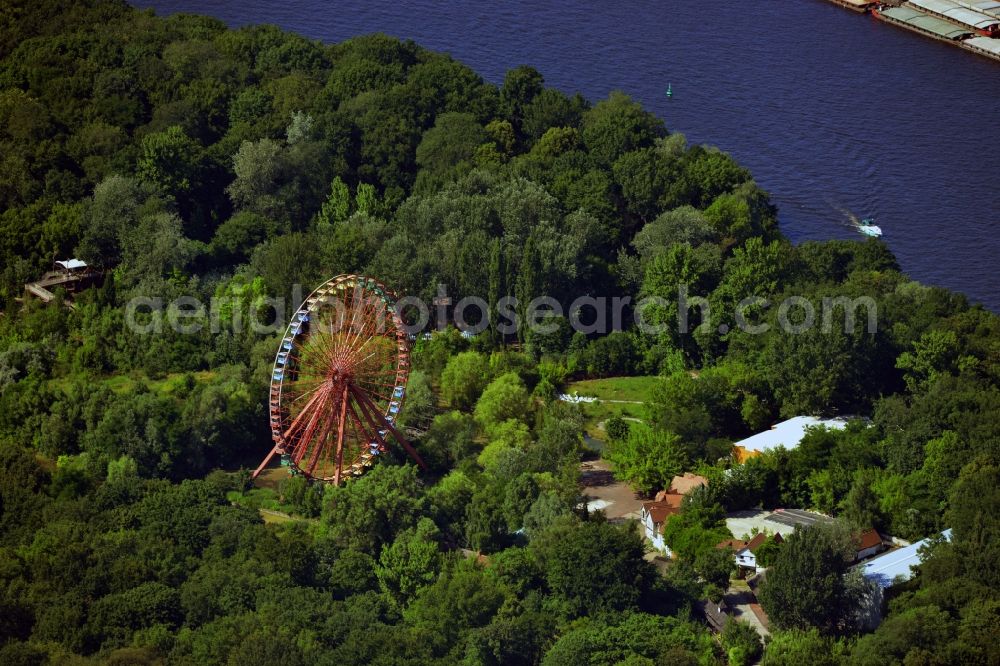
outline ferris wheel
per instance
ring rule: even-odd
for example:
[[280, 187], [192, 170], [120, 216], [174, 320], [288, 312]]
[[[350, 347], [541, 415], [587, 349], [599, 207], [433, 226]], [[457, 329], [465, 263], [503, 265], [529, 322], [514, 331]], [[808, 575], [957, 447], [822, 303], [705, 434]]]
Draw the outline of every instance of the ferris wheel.
[[269, 399], [270, 424], [274, 448], [253, 474], [255, 479], [276, 454], [294, 474], [335, 484], [363, 474], [394, 439], [420, 467], [427, 469], [421, 458], [395, 426], [403, 403], [410, 366], [408, 340], [392, 293], [375, 279], [353, 275], [342, 275], [327, 281], [310, 294], [293, 316], [278, 349], [272, 371]]

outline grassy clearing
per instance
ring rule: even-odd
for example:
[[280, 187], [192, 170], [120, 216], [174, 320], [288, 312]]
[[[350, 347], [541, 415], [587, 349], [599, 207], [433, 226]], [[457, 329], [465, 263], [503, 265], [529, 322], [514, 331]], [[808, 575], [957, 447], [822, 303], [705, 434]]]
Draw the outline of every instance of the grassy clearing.
[[566, 393], [599, 398], [597, 402], [580, 403], [581, 410], [585, 417], [584, 427], [588, 435], [596, 439], [604, 440], [606, 436], [599, 424], [614, 416], [618, 416], [647, 421], [648, 415], [646, 406], [651, 400], [653, 389], [661, 378], [654, 376], [637, 376], [635, 377], [619, 377], [572, 382], [566, 388]]
[[650, 401], [654, 387], [662, 378], [655, 376], [636, 376], [632, 377], [616, 377], [601, 379], [583, 380], [570, 383], [565, 392], [570, 394], [577, 393], [582, 396], [591, 396], [603, 400], [616, 400], [633, 402], [646, 403]]
[[297, 518], [281, 513], [277, 513], [263, 509], [259, 509], [259, 512], [265, 524], [276, 524], [294, 522], [306, 519]]
[[632, 403], [611, 403], [598, 401], [594, 403], [581, 403], [580, 407], [585, 419], [584, 428], [589, 436], [603, 441], [606, 437], [604, 430], [597, 426], [612, 417], [619, 416], [637, 419], [641, 421], [648, 420], [647, 410], [644, 405]]
[[213, 371], [199, 371], [191, 373], [170, 373], [161, 378], [153, 379], [147, 377], [124, 374], [120, 374], [103, 377], [82, 376], [78, 377], [66, 377], [49, 380], [50, 385], [65, 392], [75, 379], [82, 379], [92, 385], [105, 387], [117, 394], [133, 393], [139, 384], [145, 384], [150, 390], [163, 396], [173, 395], [185, 386], [187, 374], [192, 375], [196, 383], [204, 383], [212, 381], [217, 373]]

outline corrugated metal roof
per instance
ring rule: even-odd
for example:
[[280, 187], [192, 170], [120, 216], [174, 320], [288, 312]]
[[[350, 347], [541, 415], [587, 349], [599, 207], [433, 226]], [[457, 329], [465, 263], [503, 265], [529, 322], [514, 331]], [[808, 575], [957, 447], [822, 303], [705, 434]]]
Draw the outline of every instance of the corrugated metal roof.
[[949, 39], [957, 39], [964, 35], [972, 34], [970, 31], [948, 21], [930, 15], [911, 7], [894, 7], [880, 11], [882, 15], [913, 26], [939, 36]]
[[[908, 580], [913, 576], [912, 567], [920, 564], [921, 560], [919, 549], [928, 543], [930, 539], [925, 539], [911, 545], [895, 550], [874, 558], [858, 566], [866, 579], [874, 582], [884, 589], [892, 586], [896, 580]], [[951, 539], [951, 528], [941, 533], [947, 541]]]
[[996, 18], [962, 6], [950, 0], [909, 0], [909, 4], [944, 16], [958, 23], [980, 29], [987, 29], [991, 26], [1000, 24], [1000, 20]]
[[995, 0], [954, 0], [956, 4], [992, 16], [1000, 16], [1000, 3]]
[[842, 419], [821, 419], [810, 416], [798, 416], [775, 425], [769, 430], [750, 437], [734, 444], [749, 451], [763, 451], [783, 446], [788, 449], [795, 449], [806, 433], [807, 428], [823, 425], [829, 428], [842, 429], [846, 426], [846, 421]]
[[964, 44], [993, 54], [1000, 57], [1000, 40], [988, 37], [980, 36], [966, 40], [965, 40]]

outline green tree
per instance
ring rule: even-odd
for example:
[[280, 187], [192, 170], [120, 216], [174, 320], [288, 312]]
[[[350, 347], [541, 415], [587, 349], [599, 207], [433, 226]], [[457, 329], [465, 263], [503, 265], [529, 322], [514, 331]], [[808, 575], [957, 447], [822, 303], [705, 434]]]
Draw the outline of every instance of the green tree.
[[609, 442], [606, 451], [606, 457], [613, 464], [618, 477], [634, 485], [639, 492], [650, 493], [668, 486], [672, 477], [679, 474], [687, 467], [688, 459], [678, 436], [668, 432], [654, 430], [637, 425], [629, 429], [628, 437], [623, 441]]
[[628, 421], [619, 414], [608, 419], [605, 423], [605, 430], [610, 441], [617, 442], [623, 441], [629, 436], [630, 428]]
[[870, 528], [883, 529], [887, 527], [885, 519], [882, 512], [878, 495], [872, 487], [878, 476], [873, 470], [863, 469], [855, 473], [853, 485], [841, 504], [842, 518], [855, 529], [862, 530]]
[[666, 617], [641, 613], [630, 613], [611, 624], [596, 622], [580, 623], [561, 635], [545, 655], [542, 666], [574, 666], [578, 664], [645, 666], [652, 664], [673, 664], [689, 666], [700, 663], [711, 663], [716, 657], [714, 643], [710, 633], [703, 628], [675, 617]]
[[244, 141], [233, 158], [233, 167], [236, 177], [227, 189], [236, 208], [249, 210], [268, 217], [281, 217], [277, 195], [284, 175], [285, 167], [284, 155], [281, 144], [273, 140], [265, 138], [255, 142]]
[[176, 196], [185, 194], [193, 188], [199, 177], [200, 165], [199, 161], [200, 147], [184, 133], [181, 127], [174, 125], [164, 131], [148, 135], [142, 140], [140, 157], [137, 162], [137, 176], [153, 184], [166, 194]]
[[[708, 548], [703, 548], [695, 555], [693, 563], [694, 569], [706, 582], [724, 590], [728, 589], [731, 575], [735, 569], [734, 559], [732, 553], [728, 548], [722, 549], [714, 547]], [[754, 663], [751, 661], [743, 663]]]
[[95, 187], [92, 201], [88, 207], [84, 217], [84, 230], [77, 252], [87, 262], [97, 266], [112, 267], [121, 260], [121, 237], [124, 231], [137, 225], [140, 213], [140, 208], [149, 196], [140, 183], [122, 176], [114, 175], [105, 179]]
[[441, 537], [440, 531], [430, 518], [420, 518], [415, 527], [401, 532], [391, 544], [382, 549], [376, 574], [383, 590], [402, 604], [413, 598], [419, 589], [433, 582], [438, 576], [443, 558], [439, 541]]
[[251, 212], [244, 211], [237, 213], [221, 224], [216, 230], [211, 242], [212, 253], [224, 260], [236, 262], [242, 262], [247, 260], [257, 246], [277, 234], [279, 229], [277, 224], [269, 219]]
[[952, 526], [954, 546], [961, 559], [964, 568], [973, 579], [991, 587], [1000, 586], [1000, 563], [996, 559], [1000, 550], [1000, 468], [995, 465], [970, 463], [954, 485], [949, 499], [948, 524]]
[[465, 542], [473, 550], [491, 552], [502, 549], [507, 543], [507, 522], [504, 515], [504, 509], [501, 498], [493, 487], [486, 486], [475, 493], [466, 508], [465, 515]]
[[429, 429], [420, 442], [420, 450], [428, 465], [435, 469], [449, 469], [474, 454], [478, 447], [475, 440], [478, 433], [478, 427], [472, 415], [453, 410], [434, 417]]
[[942, 373], [952, 372], [957, 369], [956, 364], [960, 351], [956, 334], [952, 331], [928, 331], [913, 346], [913, 350], [902, 353], [897, 360], [896, 367], [904, 371], [904, 379], [909, 390], [913, 393], [921, 392]]
[[609, 166], [624, 153], [653, 145], [655, 139], [666, 134], [661, 120], [646, 111], [629, 97], [621, 92], [612, 92], [608, 99], [598, 102], [594, 107], [583, 114], [582, 127], [582, 137], [590, 153], [599, 163]]
[[407, 624], [417, 629], [422, 637], [443, 653], [456, 643], [459, 636], [468, 629], [488, 625], [506, 597], [495, 579], [484, 575], [472, 558], [450, 563], [433, 584], [420, 590], [416, 600], [402, 613]]
[[727, 651], [728, 663], [732, 666], [748, 666], [757, 663], [763, 652], [763, 647], [760, 636], [752, 625], [729, 618], [726, 623], [720, 638], [723, 648]]
[[783, 629], [809, 629], [814, 627], [827, 634], [851, 631], [850, 620], [859, 600], [854, 598], [844, 578], [853, 548], [848, 531], [838, 524], [799, 528], [788, 537], [759, 591], [760, 601], [774, 625]]
[[428, 376], [420, 371], [415, 371], [410, 374], [407, 386], [405, 402], [398, 421], [404, 426], [425, 429], [429, 426], [434, 418], [436, 410], [436, 398]]
[[507, 115], [516, 127], [521, 127], [525, 107], [538, 95], [542, 92], [544, 80], [541, 74], [532, 67], [523, 65], [507, 71], [500, 92], [501, 102]]
[[376, 190], [374, 185], [367, 183], [360, 183], [357, 188], [355, 198], [355, 205], [358, 212], [372, 216], [377, 213], [377, 207], [378, 203]]
[[416, 162], [423, 172], [418, 181], [418, 190], [421, 183], [433, 183], [439, 187], [442, 181], [450, 177], [456, 178], [469, 170], [471, 161], [477, 150], [487, 139], [487, 134], [473, 114], [451, 112], [439, 115], [435, 120], [435, 126], [425, 132], [416, 150]]
[[762, 666], [799, 666], [803, 664], [814, 664], [818, 666], [835, 666], [841, 663], [844, 655], [843, 643], [822, 635], [814, 628], [807, 631], [799, 630], [774, 631], [763, 656]]
[[468, 410], [472, 408], [480, 397], [488, 382], [488, 361], [481, 353], [469, 351], [457, 354], [450, 359], [442, 372], [440, 381], [442, 397], [454, 408]]
[[653, 573], [652, 566], [642, 558], [645, 551], [642, 539], [630, 526], [617, 527], [601, 521], [585, 522], [554, 544], [546, 559], [545, 574], [546, 580], [553, 593], [562, 600], [570, 617], [607, 612], [634, 610], [651, 582]]
[[498, 377], [487, 386], [475, 406], [475, 417], [488, 432], [511, 419], [526, 420], [529, 403], [529, 395], [524, 383], [516, 373], [507, 373]]
[[336, 544], [373, 555], [378, 553], [383, 545], [392, 541], [397, 533], [416, 525], [424, 505], [415, 466], [376, 465], [372, 470], [361, 478], [347, 485], [328, 490], [323, 511], [322, 520], [326, 532]]
[[330, 193], [317, 215], [316, 222], [317, 227], [320, 231], [329, 232], [336, 225], [346, 221], [350, 215], [351, 201], [349, 188], [338, 175], [331, 184]]
[[529, 474], [525, 473], [520, 475], [508, 483], [504, 494], [503, 509], [509, 531], [515, 531], [522, 528], [525, 516], [539, 497], [539, 487], [534, 478]]

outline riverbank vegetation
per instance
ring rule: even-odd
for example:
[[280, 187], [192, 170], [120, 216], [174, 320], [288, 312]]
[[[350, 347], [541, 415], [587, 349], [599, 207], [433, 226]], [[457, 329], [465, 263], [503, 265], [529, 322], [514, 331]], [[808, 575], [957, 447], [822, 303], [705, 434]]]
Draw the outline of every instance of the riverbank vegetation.
[[[887, 621], [870, 636], [828, 618], [781, 621], [765, 662], [991, 663], [998, 620], [998, 443], [1000, 439], [1000, 320], [959, 295], [914, 283], [879, 241], [790, 244], [780, 233], [774, 206], [744, 168], [718, 149], [690, 145], [622, 92], [594, 102], [546, 87], [539, 71], [518, 66], [496, 87], [451, 58], [380, 34], [326, 46], [265, 25], [230, 30], [217, 20], [187, 14], [161, 18], [118, 2], [79, 3], [14, 2], [0, 21], [0, 663], [355, 664], [584, 664], [717, 663], [746, 648], [734, 629], [718, 644], [690, 611], [716, 577], [717, 561], [657, 573], [633, 527], [613, 525], [581, 508], [578, 475], [584, 415], [554, 397], [576, 380], [655, 375], [642, 427], [615, 421], [619, 471], [653, 491], [674, 473], [695, 468], [713, 479], [702, 526], [715, 530], [719, 512], [758, 505], [814, 507], [912, 539], [953, 527], [953, 542], [936, 545], [919, 578], [892, 601]], [[714, 324], [691, 333], [575, 333], [564, 316], [544, 335], [522, 329], [504, 338], [492, 327], [469, 340], [452, 329], [416, 342], [405, 421], [431, 469], [426, 474], [392, 457], [341, 489], [287, 481], [266, 492], [248, 489], [246, 471], [268, 451], [267, 386], [277, 336], [236, 325], [237, 313], [264, 317], [263, 296], [284, 297], [338, 273], [364, 273], [429, 302], [442, 284], [453, 299], [551, 296], [566, 305], [582, 294], [675, 300], [679, 283], [710, 301]], [[755, 336], [735, 325], [735, 305], [750, 295], [777, 302], [788, 296], [873, 298], [879, 325], [782, 332], [775, 307], [749, 312], [771, 330]], [[798, 449], [732, 465], [728, 443], [798, 413], [864, 415], [844, 432], [816, 432]], [[139, 332], [126, 325], [127, 305], [134, 297], [224, 299], [219, 330]], [[22, 299], [23, 284], [73, 254], [107, 271], [103, 285], [74, 296], [74, 309]], [[653, 323], [674, 323], [678, 308], [667, 305], [648, 313]]]

